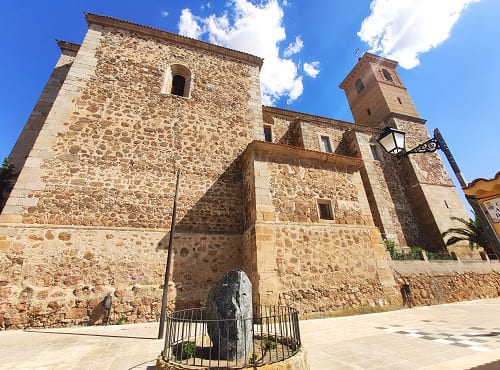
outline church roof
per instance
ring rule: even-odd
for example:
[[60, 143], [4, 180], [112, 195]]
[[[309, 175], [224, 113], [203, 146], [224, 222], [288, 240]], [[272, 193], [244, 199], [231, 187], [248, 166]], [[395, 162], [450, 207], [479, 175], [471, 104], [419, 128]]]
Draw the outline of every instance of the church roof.
[[350, 122], [328, 117], [320, 116], [312, 114], [284, 109], [275, 107], [267, 106], [262, 106], [263, 113], [267, 113], [273, 115], [278, 115], [283, 116], [289, 118], [295, 118], [304, 121], [319, 122], [329, 124], [340, 127], [344, 129], [351, 130], [366, 132], [377, 133], [381, 133], [382, 129], [367, 125], [359, 123]]

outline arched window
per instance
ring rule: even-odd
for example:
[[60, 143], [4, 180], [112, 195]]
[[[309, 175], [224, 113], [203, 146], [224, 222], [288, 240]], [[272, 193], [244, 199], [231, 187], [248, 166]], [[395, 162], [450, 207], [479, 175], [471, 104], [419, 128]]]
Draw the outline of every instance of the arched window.
[[180, 96], [184, 96], [185, 83], [185, 79], [183, 76], [179, 75], [175, 75], [173, 78], [171, 93], [171, 94]]
[[166, 67], [163, 83], [161, 92], [165, 94], [170, 94], [189, 98], [191, 94], [192, 82], [192, 75], [190, 70], [186, 67], [182, 65], [178, 64], [173, 64]]
[[382, 73], [384, 77], [387, 81], [393, 81], [393, 79], [389, 71], [385, 69], [382, 69]]
[[358, 79], [355, 83], [355, 88], [358, 93], [360, 93], [365, 87], [361, 79]]

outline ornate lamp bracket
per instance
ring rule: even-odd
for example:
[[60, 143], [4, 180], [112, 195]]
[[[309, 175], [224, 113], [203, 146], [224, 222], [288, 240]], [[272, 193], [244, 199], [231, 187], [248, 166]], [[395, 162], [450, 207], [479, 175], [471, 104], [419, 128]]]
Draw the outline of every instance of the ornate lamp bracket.
[[422, 153], [434, 152], [439, 149], [442, 149], [442, 145], [441, 145], [439, 140], [434, 137], [429, 140], [423, 143], [408, 151], [397, 154], [398, 159], [399, 158], [404, 158], [411, 154]]

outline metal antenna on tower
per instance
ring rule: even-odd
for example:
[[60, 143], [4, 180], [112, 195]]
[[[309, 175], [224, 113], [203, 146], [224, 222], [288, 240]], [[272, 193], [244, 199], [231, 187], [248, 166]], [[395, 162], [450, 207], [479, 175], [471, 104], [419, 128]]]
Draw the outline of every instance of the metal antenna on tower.
[[355, 52], [355, 53], [358, 58], [358, 60], [362, 58], [361, 57], [359, 50], [361, 49], [357, 48]]

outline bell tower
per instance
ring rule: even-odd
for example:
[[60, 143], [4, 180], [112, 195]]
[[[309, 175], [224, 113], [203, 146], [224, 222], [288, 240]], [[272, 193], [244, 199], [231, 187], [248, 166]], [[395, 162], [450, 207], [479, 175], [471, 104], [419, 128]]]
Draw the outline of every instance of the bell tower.
[[[386, 238], [401, 246], [421, 246], [429, 250], [441, 250], [445, 248], [441, 233], [456, 225], [452, 217], [469, 217], [461, 200], [438, 153], [427, 153], [398, 159], [388, 154], [375, 160], [372, 153], [378, 146], [376, 139], [380, 133], [378, 129], [372, 132], [363, 132], [359, 130], [351, 135], [351, 145], [363, 160], [363, 168], [361, 172], [371, 207], [374, 220]], [[421, 118], [396, 69], [398, 62], [369, 53], [365, 53], [340, 85], [346, 95], [355, 123], [364, 124], [379, 129], [388, 126], [406, 133], [406, 148], [410, 149], [431, 138], [425, 126], [426, 120]]]
[[368, 124], [375, 126], [382, 122], [394, 113], [411, 117], [420, 118], [419, 114], [402, 81], [396, 69], [398, 62], [369, 53], [365, 53], [358, 61], [356, 65], [340, 85], [346, 95], [355, 122], [359, 123]]

